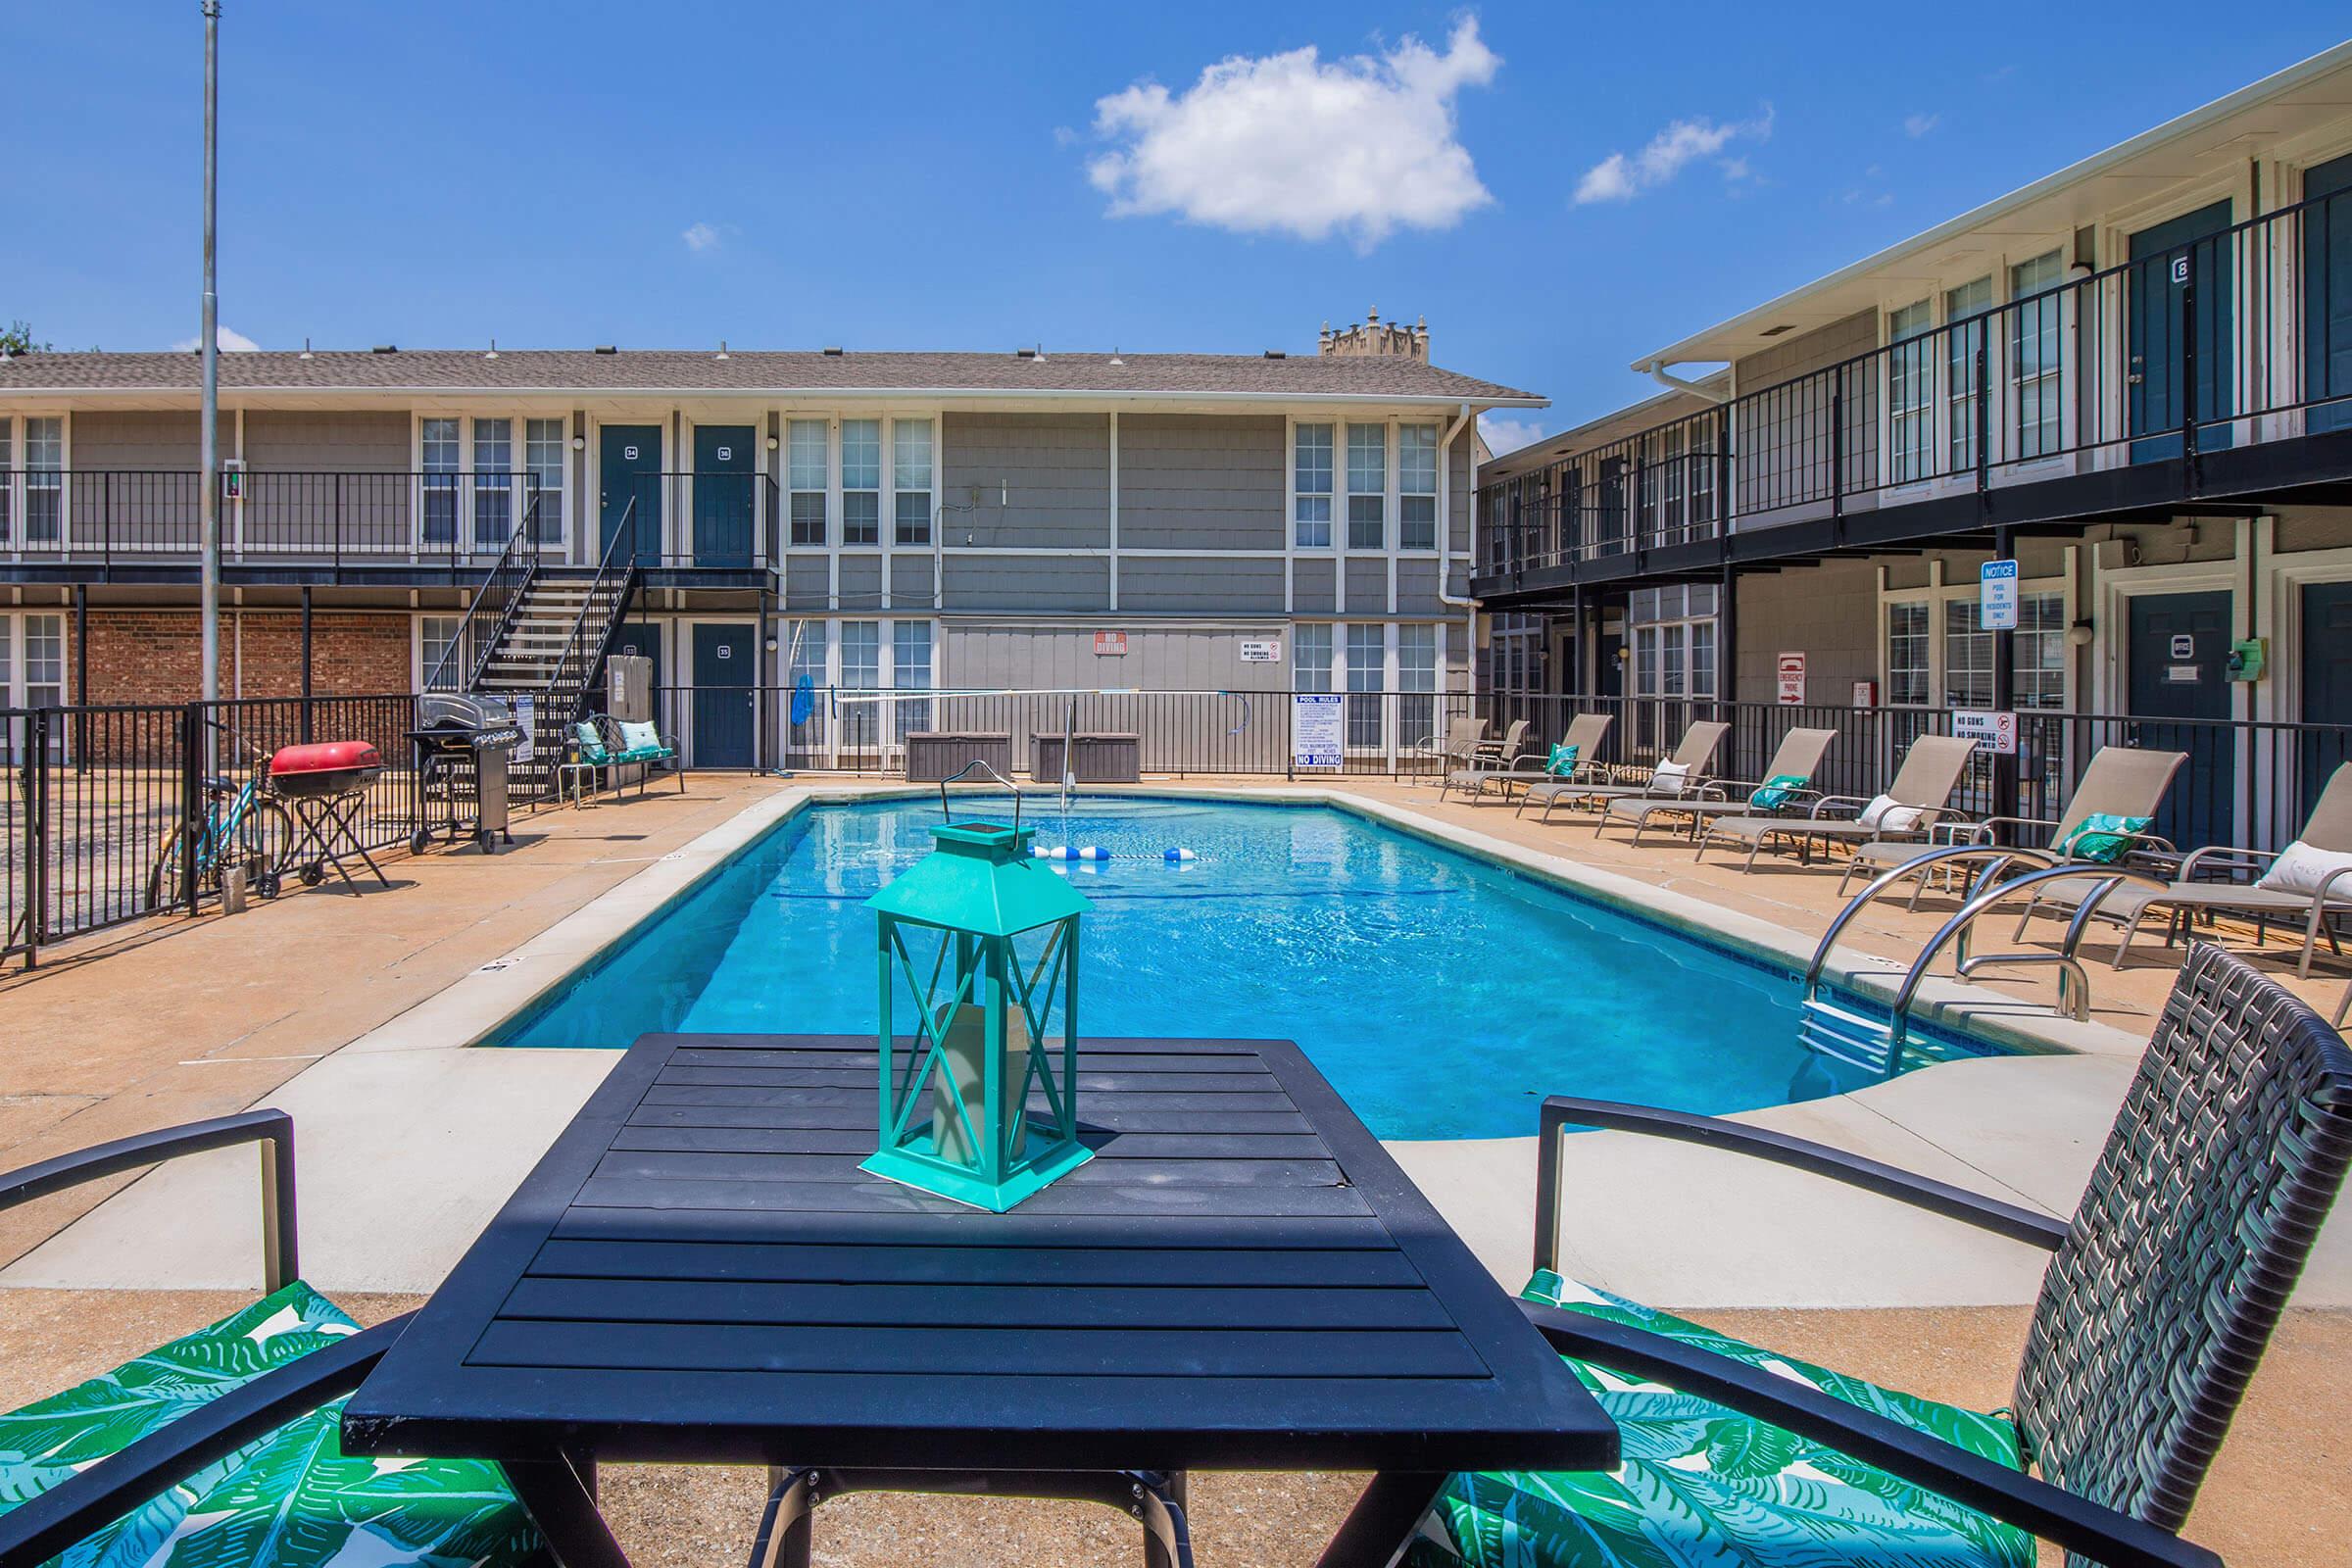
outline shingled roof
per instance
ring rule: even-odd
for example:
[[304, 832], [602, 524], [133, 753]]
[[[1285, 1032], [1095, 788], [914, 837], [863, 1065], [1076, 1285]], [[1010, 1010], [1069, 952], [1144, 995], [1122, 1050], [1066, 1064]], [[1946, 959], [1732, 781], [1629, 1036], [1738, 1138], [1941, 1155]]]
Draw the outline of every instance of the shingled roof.
[[[875, 394], [940, 393], [1006, 397], [1102, 394], [1152, 397], [1400, 399], [1540, 406], [1542, 397], [1403, 358], [1303, 356], [1296, 358], [1197, 354], [1000, 354], [909, 352], [730, 351], [456, 350], [404, 350], [395, 352], [233, 352], [220, 355], [220, 385], [230, 392], [281, 391], [635, 393]], [[200, 358], [192, 353], [36, 353], [0, 361], [0, 392], [195, 391], [199, 386]]]

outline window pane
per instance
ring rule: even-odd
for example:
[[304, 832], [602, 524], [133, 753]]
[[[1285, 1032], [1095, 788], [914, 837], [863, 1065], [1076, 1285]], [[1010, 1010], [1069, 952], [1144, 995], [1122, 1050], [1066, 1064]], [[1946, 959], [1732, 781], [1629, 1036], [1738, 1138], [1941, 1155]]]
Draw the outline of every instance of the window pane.
[[1989, 323], [1965, 324], [1988, 311], [1992, 300], [1991, 279], [1985, 276], [1945, 292], [1946, 322], [1956, 325], [1946, 336], [1947, 444], [1950, 471], [1960, 471], [1974, 466], [1977, 461], [1978, 363], [1980, 352], [1990, 359]]
[[502, 546], [512, 529], [510, 481], [508, 477], [513, 468], [513, 420], [505, 418], [476, 418], [472, 424], [472, 452], [475, 538], [478, 543]]
[[1294, 629], [1294, 682], [1297, 690], [1306, 692], [1330, 692], [1333, 662], [1333, 628], [1329, 623], [1298, 624]]
[[871, 545], [879, 543], [879, 494], [875, 491], [844, 491], [844, 543]]
[[796, 419], [789, 423], [788, 488], [794, 491], [824, 491], [827, 479], [827, 425], [823, 420]]
[[[872, 621], [848, 621], [840, 626], [840, 682], [845, 689], [869, 690], [878, 686], [880, 673], [879, 623]], [[870, 750], [879, 734], [877, 706], [869, 703], [851, 704], [841, 709], [842, 745]]]
[[452, 418], [425, 418], [420, 425], [420, 447], [422, 466], [428, 471], [456, 472], [461, 466], [460, 419]]
[[27, 543], [55, 543], [62, 539], [63, 510], [64, 420], [55, 416], [27, 417], [24, 422], [24, 479], [25, 538]]
[[1347, 744], [1355, 748], [1380, 748], [1383, 734], [1383, 702], [1378, 694], [1384, 690], [1386, 628], [1379, 624], [1349, 624], [1346, 629], [1347, 667], [1345, 673], [1347, 691], [1351, 694], [1347, 701]]
[[1932, 303], [1924, 300], [1890, 313], [1889, 339], [1894, 346], [1888, 356], [1889, 400], [1893, 476], [1899, 483], [1926, 477], [1932, 465], [1933, 386], [1934, 374], [1929, 343], [1919, 340], [1932, 326]]
[[[931, 625], [926, 621], [898, 621], [893, 626], [893, 687], [899, 690], [926, 690], [933, 684], [931, 662]], [[930, 705], [926, 703], [892, 704], [894, 718], [893, 738], [902, 742], [906, 734], [930, 729]]]
[[2013, 678], [2015, 706], [2019, 709], [2060, 710], [2064, 707], [2067, 639], [2062, 592], [2024, 593], [2020, 600], [2020, 619], [2013, 641]]
[[893, 421], [894, 487], [898, 489], [929, 490], [932, 478], [933, 425], [929, 419], [899, 419]]
[[[788, 639], [791, 650], [789, 682], [796, 692], [805, 678], [812, 693], [820, 691], [828, 684], [826, 669], [826, 626], [820, 621], [809, 621], [797, 630], [797, 639]], [[790, 723], [791, 705], [785, 707], [790, 730], [789, 745], [803, 749], [815, 749], [823, 744], [825, 718], [829, 705], [820, 699], [811, 703], [808, 717], [796, 724]]]
[[28, 613], [24, 618], [24, 677], [26, 706], [55, 707], [65, 702], [65, 616], [59, 613]]
[[1994, 633], [1981, 629], [1979, 600], [1973, 596], [1946, 601], [1944, 620], [1944, 705], [1957, 708], [1990, 708], [1992, 697], [1992, 652]]
[[1332, 493], [1334, 472], [1333, 424], [1300, 424], [1295, 427], [1294, 487], [1296, 491], [1295, 539], [1298, 547], [1326, 548], [1332, 544]]
[[821, 492], [795, 491], [790, 497], [791, 540], [792, 545], [822, 547], [826, 542], [825, 512], [825, 495]]
[[1348, 546], [1352, 549], [1385, 549], [1386, 427], [1378, 424], [1351, 423], [1347, 427]]
[[894, 495], [896, 528], [895, 541], [901, 545], [919, 545], [929, 543], [932, 518], [929, 492], [912, 492], [902, 490]]
[[1296, 543], [1301, 548], [1322, 548], [1332, 544], [1332, 500], [1330, 496], [1302, 496], [1297, 498]]
[[848, 419], [841, 424], [843, 485], [847, 489], [879, 489], [881, 467], [880, 425], [879, 419]]
[[1886, 701], [1890, 705], [1925, 706], [1929, 700], [1930, 656], [1928, 607], [1925, 601], [1904, 601], [1887, 605], [1887, 689]]
[[2030, 458], [2047, 455], [2059, 448], [2059, 344], [2064, 293], [2042, 291], [2055, 289], [2064, 276], [2058, 251], [2051, 251], [2010, 269], [2011, 299], [2017, 301], [2010, 313], [2010, 373], [2013, 386], [2013, 436], [2018, 458]]
[[1438, 427], [1433, 424], [1406, 424], [1398, 430], [1399, 500], [1399, 547], [1406, 549], [1437, 549], [1437, 529]]
[[563, 526], [564, 478], [566, 466], [565, 421], [561, 418], [532, 418], [525, 423], [526, 465], [531, 474], [538, 508], [536, 533], [541, 540], [560, 538]]

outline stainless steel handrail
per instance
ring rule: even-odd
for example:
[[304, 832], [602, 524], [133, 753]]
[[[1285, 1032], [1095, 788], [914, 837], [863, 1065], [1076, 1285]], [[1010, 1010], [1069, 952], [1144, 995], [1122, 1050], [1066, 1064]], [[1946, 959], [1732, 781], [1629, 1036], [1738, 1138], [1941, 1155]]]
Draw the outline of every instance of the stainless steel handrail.
[[[1817, 948], [1803, 976], [1803, 999], [1809, 1001], [1817, 994], [1820, 975], [1838, 936], [1867, 904], [1899, 881], [1934, 864], [1979, 858], [1989, 862], [1984, 876], [1994, 874], [2012, 860], [2021, 857], [2042, 858], [2041, 852], [1989, 845], [1951, 845], [1927, 852], [1881, 874], [1856, 895], [1833, 920]], [[1972, 880], [1970, 891], [1972, 897], [1982, 876]]]

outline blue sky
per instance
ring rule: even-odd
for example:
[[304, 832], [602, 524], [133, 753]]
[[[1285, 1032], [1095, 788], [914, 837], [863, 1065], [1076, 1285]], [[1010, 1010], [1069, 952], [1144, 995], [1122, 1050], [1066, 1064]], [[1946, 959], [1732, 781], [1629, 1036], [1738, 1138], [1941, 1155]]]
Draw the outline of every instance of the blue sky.
[[[223, 326], [266, 347], [572, 345], [788, 347], [1308, 350], [1321, 320], [1426, 316], [1441, 364], [1552, 396], [1537, 424], [1555, 429], [1645, 394], [1632, 358], [2329, 45], [2344, 31], [2337, 7], [2277, 0], [2214, 26], [2210, 6], [2042, 7], [2026, 28], [1884, 6], [1523, 5], [850, 6], [227, 2], [223, 28], [220, 290]], [[196, 336], [202, 30], [195, 0], [92, 1], [0, 12], [10, 220], [0, 227], [0, 318], [24, 318], [60, 348], [158, 349]]]

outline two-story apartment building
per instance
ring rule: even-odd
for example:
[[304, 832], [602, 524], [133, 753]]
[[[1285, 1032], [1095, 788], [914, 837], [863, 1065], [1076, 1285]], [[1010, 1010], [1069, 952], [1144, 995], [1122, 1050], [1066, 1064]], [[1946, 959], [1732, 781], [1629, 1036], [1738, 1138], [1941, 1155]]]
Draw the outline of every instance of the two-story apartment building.
[[[1083, 688], [1410, 691], [1468, 689], [1473, 420], [1481, 411], [1543, 400], [1430, 365], [1427, 329], [1374, 320], [1296, 355], [513, 350], [241, 353], [221, 356], [223, 695], [409, 690], [438, 674], [516, 685], [613, 647], [650, 655], [698, 765], [779, 760], [746, 689]], [[192, 354], [37, 354], [0, 361], [0, 705], [183, 700], [197, 691], [198, 358]], [[774, 744], [798, 760], [888, 760], [898, 738], [894, 710], [820, 710]], [[522, 648], [502, 590], [528, 563], [538, 642]], [[625, 604], [595, 595], [625, 577]]]
[[[1667, 385], [1666, 393], [1483, 466], [1477, 595], [1494, 617], [1497, 681], [1532, 689], [1922, 710], [1981, 709], [2142, 716], [2189, 733], [2207, 834], [2249, 830], [2230, 810], [2294, 815], [2332, 763], [2245, 724], [2352, 724], [2352, 44], [2270, 76], [1820, 279], [1644, 354], [1632, 368]], [[1980, 568], [1994, 559], [2018, 562], [2020, 612], [2014, 632], [1983, 628]], [[2234, 808], [2259, 761], [2277, 800]]]

